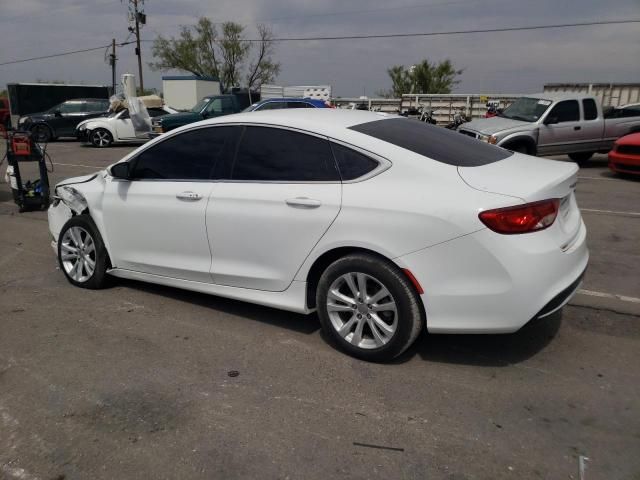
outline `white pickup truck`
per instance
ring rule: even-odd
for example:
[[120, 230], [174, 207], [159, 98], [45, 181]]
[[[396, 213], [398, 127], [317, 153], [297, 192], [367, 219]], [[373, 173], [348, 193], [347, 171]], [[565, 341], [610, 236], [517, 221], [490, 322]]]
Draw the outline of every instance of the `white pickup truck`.
[[595, 152], [607, 153], [611, 148], [616, 139], [629, 133], [640, 131], [640, 107], [607, 109], [604, 113], [601, 104], [595, 97], [578, 93], [541, 93], [519, 98], [496, 117], [475, 120], [461, 125], [458, 132], [514, 151], [535, 155], [551, 155], [566, 154], [573, 160], [579, 163], [587, 162]]

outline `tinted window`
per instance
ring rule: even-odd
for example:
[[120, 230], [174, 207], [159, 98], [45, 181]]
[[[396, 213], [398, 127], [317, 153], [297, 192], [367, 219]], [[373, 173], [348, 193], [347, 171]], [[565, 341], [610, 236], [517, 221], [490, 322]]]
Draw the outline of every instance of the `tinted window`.
[[142, 179], [206, 180], [212, 178], [212, 171], [217, 162], [223, 163], [223, 158], [231, 149], [235, 140], [238, 129], [234, 127], [215, 127], [198, 129], [179, 134], [157, 144], [141, 153], [135, 161], [133, 178]]
[[556, 117], [559, 123], [565, 122], [580, 121], [579, 105], [577, 100], [568, 100], [560, 102], [553, 107], [547, 118]]
[[85, 111], [86, 104], [83, 102], [65, 102], [58, 107], [61, 113], [65, 114], [74, 113], [80, 113]]
[[346, 181], [355, 179], [363, 176], [372, 171], [378, 166], [378, 162], [358, 152], [338, 144], [330, 144], [335, 157], [342, 180]]
[[294, 101], [292, 102], [287, 102], [287, 108], [314, 108], [313, 106], [305, 102], [297, 101], [299, 102]]
[[230, 114], [235, 113], [234, 104], [233, 99], [230, 97], [224, 97], [220, 100], [222, 100], [222, 113], [225, 114]]
[[587, 120], [591, 120], [596, 119], [598, 115], [596, 103], [593, 99], [583, 99], [584, 119]]
[[246, 127], [237, 154], [233, 167], [232, 178], [239, 180], [264, 181], [338, 181], [339, 177], [328, 141], [320, 138], [292, 131], [263, 127]]
[[350, 129], [387, 142], [440, 162], [456, 166], [470, 167], [484, 165], [504, 159], [512, 155], [510, 151], [482, 142], [457, 132], [425, 123], [417, 120], [404, 118], [393, 118], [364, 123], [350, 127]]
[[109, 108], [109, 104], [108, 101], [94, 100], [90, 101], [86, 101], [86, 111], [91, 112], [101, 112], [105, 111]]
[[210, 101], [206, 109], [206, 112], [210, 114], [221, 114], [222, 112], [222, 102], [220, 98], [218, 98]]
[[147, 110], [149, 114], [150, 117], [155, 117], [164, 115], [168, 113], [169, 112], [165, 112], [163, 109], [159, 108], [148, 108]]

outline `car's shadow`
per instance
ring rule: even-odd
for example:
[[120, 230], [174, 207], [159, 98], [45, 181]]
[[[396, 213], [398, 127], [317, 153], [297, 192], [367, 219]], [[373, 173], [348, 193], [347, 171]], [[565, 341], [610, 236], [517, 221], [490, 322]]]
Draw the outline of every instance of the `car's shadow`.
[[419, 341], [405, 354], [398, 358], [397, 362], [405, 361], [416, 355], [426, 361], [433, 362], [496, 367], [503, 367], [522, 362], [532, 357], [544, 349], [555, 337], [561, 325], [562, 319], [562, 311], [553, 314], [546, 318], [534, 320], [515, 333], [509, 334], [443, 335], [426, 335]]
[[117, 285], [142, 291], [148, 293], [207, 308], [215, 312], [221, 312], [237, 316], [306, 334], [312, 334], [320, 329], [320, 325], [316, 315], [303, 315], [235, 300], [212, 295], [169, 287], [155, 284], [119, 279]]
[[[417, 357], [429, 362], [501, 367], [525, 361], [545, 348], [555, 336], [561, 325], [562, 315], [560, 311], [546, 318], [532, 321], [516, 333], [495, 335], [438, 335], [422, 334], [411, 348], [391, 363], [400, 365]], [[317, 314], [303, 315], [215, 296], [153, 284], [127, 280], [119, 280], [119, 285], [207, 308], [214, 312], [221, 312], [309, 335], [321, 330]], [[321, 336], [328, 344], [334, 344], [322, 331]]]

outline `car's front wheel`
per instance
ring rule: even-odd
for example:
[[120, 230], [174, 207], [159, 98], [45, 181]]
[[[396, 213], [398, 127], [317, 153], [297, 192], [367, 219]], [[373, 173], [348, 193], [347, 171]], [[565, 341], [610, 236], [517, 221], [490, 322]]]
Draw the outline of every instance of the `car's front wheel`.
[[107, 270], [109, 263], [108, 255], [101, 237], [92, 219], [87, 215], [77, 215], [67, 221], [61, 230], [58, 242], [58, 256], [59, 264], [69, 282], [78, 287], [92, 289], [100, 289], [107, 285]]
[[105, 148], [110, 146], [113, 142], [113, 137], [109, 131], [105, 129], [100, 128], [91, 132], [90, 137], [90, 141], [93, 146], [99, 148]]
[[416, 339], [424, 323], [418, 296], [412, 284], [397, 266], [387, 260], [369, 254], [352, 254], [339, 259], [330, 265], [321, 276], [316, 294], [316, 303], [321, 324], [326, 335], [342, 350], [358, 358], [370, 361], [388, 361], [403, 353]]

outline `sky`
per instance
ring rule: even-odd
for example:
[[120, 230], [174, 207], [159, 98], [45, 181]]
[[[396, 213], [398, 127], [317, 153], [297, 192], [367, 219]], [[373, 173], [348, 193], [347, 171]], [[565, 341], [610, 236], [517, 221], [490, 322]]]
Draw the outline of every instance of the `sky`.
[[[369, 40], [285, 42], [275, 44], [275, 59], [281, 63], [281, 71], [275, 83], [281, 85], [332, 85], [334, 96], [348, 97], [373, 94], [392, 85], [385, 70], [392, 65], [411, 65], [425, 59], [440, 61], [448, 58], [463, 71], [455, 93], [529, 93], [541, 91], [545, 83], [640, 83], [640, 24], [627, 24], [499, 33]], [[217, 22], [232, 20], [246, 25], [246, 36], [254, 38], [256, 22], [270, 25], [276, 37], [295, 37], [423, 32], [513, 27], [535, 25], [640, 18], [640, 0], [321, 0], [146, 0], [143, 6], [148, 20], [141, 33], [143, 39], [176, 35], [180, 25], [193, 25], [199, 16], [206, 16]], [[128, 36], [127, 0], [0, 0], [0, 62], [46, 55], [110, 44], [112, 37], [122, 42]], [[50, 59], [0, 66], [0, 89], [12, 82], [60, 81], [75, 83], [111, 85], [111, 73], [103, 50]], [[144, 86], [161, 89], [161, 75], [180, 73], [152, 71], [145, 63], [152, 61], [151, 42], [143, 43]], [[138, 73], [133, 44], [118, 49], [118, 73]]]

